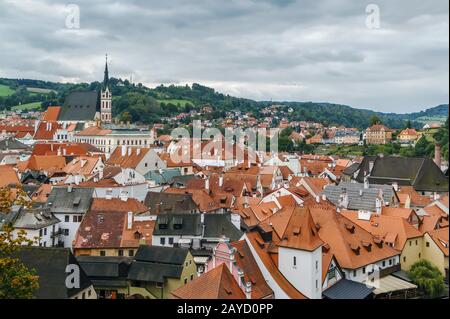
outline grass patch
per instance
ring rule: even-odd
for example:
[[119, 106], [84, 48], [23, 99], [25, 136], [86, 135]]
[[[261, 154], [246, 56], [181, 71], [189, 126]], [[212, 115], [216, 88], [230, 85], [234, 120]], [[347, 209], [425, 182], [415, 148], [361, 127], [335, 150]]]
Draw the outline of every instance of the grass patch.
[[31, 87], [27, 87], [27, 91], [31, 93], [42, 94], [48, 94], [52, 92], [54, 92], [54, 91], [49, 89], [35, 88]]
[[417, 118], [415, 121], [425, 124], [432, 123], [437, 123], [444, 124], [447, 118], [447, 116], [443, 115], [442, 116], [438, 116], [426, 117], [427, 116]]
[[3, 85], [0, 84], [0, 97], [6, 97], [12, 95], [15, 91], [10, 88], [10, 87]]
[[41, 107], [42, 102], [32, 102], [34, 103], [29, 103], [15, 106], [11, 108], [14, 111], [24, 111], [31, 110], [40, 109]]

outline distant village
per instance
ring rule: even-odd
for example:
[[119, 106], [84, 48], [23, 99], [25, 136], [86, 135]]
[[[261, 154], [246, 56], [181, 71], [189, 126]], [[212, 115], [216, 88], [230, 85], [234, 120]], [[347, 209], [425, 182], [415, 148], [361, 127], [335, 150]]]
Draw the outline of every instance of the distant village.
[[[240, 149], [245, 156], [240, 160], [227, 160], [225, 147], [214, 151], [214, 161], [191, 153], [188, 162], [173, 161], [173, 154], [183, 153], [192, 146], [159, 131], [167, 124], [182, 125], [183, 120], [212, 113], [212, 106], [166, 118], [152, 126], [116, 121], [111, 114], [115, 104], [109, 86], [109, 70], [106, 64], [101, 90], [71, 92], [62, 105], [48, 107], [46, 111], [22, 113], [6, 112], [0, 120], [0, 228], [10, 227], [14, 237], [23, 232], [33, 245], [19, 251], [20, 260], [27, 266], [36, 270], [40, 283], [35, 298], [79, 299], [403, 299], [424, 297], [424, 292], [409, 272], [418, 263], [425, 261], [439, 270], [443, 283], [448, 285], [449, 229], [449, 203], [448, 162], [442, 157], [440, 145], [436, 145], [434, 157], [368, 156], [347, 156], [308, 154], [297, 152], [257, 152], [255, 161], [250, 161], [245, 144], [232, 144], [233, 153]], [[396, 131], [378, 122], [364, 130], [344, 127], [327, 127], [319, 123], [304, 121], [292, 122], [278, 104], [262, 110], [265, 117], [257, 119], [250, 113], [228, 112], [221, 127], [271, 129], [273, 135], [292, 127], [291, 143], [334, 145], [383, 145], [395, 140], [405, 147], [412, 146], [425, 134], [439, 126], [426, 124], [421, 130], [407, 128]], [[80, 270], [80, 287], [67, 287], [65, 282], [67, 264], [76, 264]], [[210, 152], [203, 140], [199, 145], [201, 153]], [[214, 126], [211, 120], [202, 119], [205, 128]]]

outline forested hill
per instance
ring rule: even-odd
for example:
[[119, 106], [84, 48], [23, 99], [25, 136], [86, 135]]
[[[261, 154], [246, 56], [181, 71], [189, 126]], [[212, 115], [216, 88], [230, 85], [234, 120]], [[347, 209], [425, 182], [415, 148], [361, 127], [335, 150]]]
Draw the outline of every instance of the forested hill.
[[[223, 117], [225, 112], [231, 110], [239, 110], [243, 112], [251, 112], [257, 117], [262, 116], [261, 109], [272, 104], [282, 104], [287, 109], [292, 108], [290, 115], [290, 120], [303, 120], [320, 122], [327, 125], [344, 125], [350, 127], [366, 128], [370, 123], [372, 118], [376, 116], [386, 125], [393, 128], [402, 128], [408, 120], [412, 121], [413, 126], [420, 127], [426, 121], [437, 121], [444, 122], [448, 115], [448, 104], [435, 107], [421, 112], [408, 114], [382, 113], [364, 109], [358, 109], [348, 106], [329, 103], [301, 102], [271, 102], [265, 101], [259, 102], [248, 99], [234, 97], [217, 92], [213, 89], [197, 84], [190, 86], [160, 86], [151, 89], [139, 84], [132, 84], [126, 80], [111, 78], [110, 81], [113, 95], [114, 111], [114, 116], [127, 117], [131, 120], [152, 123], [158, 122], [161, 117], [174, 115], [194, 109], [199, 109], [205, 105], [213, 106], [214, 112], [208, 116], [214, 118]], [[95, 90], [100, 88], [100, 82], [73, 84], [67, 84], [36, 80], [20, 79], [0, 79], [0, 111], [4, 109], [23, 109], [40, 107], [44, 109], [49, 105], [58, 105], [62, 104], [66, 95], [72, 90]]]

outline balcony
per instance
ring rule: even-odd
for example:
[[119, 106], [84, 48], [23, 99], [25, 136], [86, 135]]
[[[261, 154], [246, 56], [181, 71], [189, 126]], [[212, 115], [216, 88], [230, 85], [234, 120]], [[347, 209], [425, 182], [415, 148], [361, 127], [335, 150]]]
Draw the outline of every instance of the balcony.
[[54, 238], [59, 236], [63, 234], [64, 232], [60, 227], [58, 230], [54, 231], [51, 232], [51, 238]]

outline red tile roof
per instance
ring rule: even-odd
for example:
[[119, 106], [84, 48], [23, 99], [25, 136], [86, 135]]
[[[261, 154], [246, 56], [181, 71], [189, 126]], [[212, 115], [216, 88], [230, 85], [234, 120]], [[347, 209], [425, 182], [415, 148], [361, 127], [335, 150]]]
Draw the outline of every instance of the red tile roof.
[[225, 264], [221, 264], [221, 265], [196, 278], [192, 281], [171, 292], [172, 298], [179, 299], [246, 299], [245, 295], [241, 289]]

